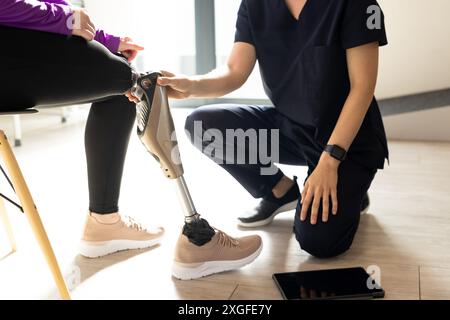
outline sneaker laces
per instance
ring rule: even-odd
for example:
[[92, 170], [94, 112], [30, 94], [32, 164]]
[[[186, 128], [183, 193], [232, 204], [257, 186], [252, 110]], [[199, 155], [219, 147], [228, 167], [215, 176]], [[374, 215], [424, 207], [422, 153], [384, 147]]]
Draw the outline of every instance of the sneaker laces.
[[224, 232], [218, 229], [214, 228], [218, 234], [219, 235], [219, 239], [218, 241], [221, 246], [228, 247], [233, 248], [231, 247], [236, 247], [239, 245], [239, 241], [236, 239], [230, 236]]
[[124, 222], [127, 227], [130, 228], [134, 229], [138, 231], [143, 231], [147, 230], [142, 226], [142, 224], [136, 221], [136, 220], [129, 216], [125, 216], [124, 218]]

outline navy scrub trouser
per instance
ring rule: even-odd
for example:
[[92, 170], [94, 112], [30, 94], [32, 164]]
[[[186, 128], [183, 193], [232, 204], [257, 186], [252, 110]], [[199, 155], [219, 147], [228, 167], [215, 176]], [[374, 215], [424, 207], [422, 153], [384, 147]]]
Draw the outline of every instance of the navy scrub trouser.
[[[206, 134], [215, 130], [222, 133], [225, 138], [227, 129], [256, 129], [259, 138], [260, 129], [279, 129], [279, 163], [294, 165], [308, 165], [308, 175], [312, 173], [319, 160], [323, 147], [314, 140], [314, 128], [303, 126], [293, 122], [271, 107], [261, 106], [213, 105], [198, 108], [187, 118], [185, 128], [193, 142], [203, 137], [203, 144], [197, 147], [201, 148], [203, 152], [213, 144], [223, 144], [221, 148], [226, 158], [227, 141], [220, 140], [215, 136]], [[351, 156], [339, 166], [338, 193], [338, 212], [336, 216], [330, 215], [328, 223], [323, 223], [320, 218], [316, 225], [311, 225], [309, 219], [304, 222], [300, 221], [299, 216], [301, 205], [299, 200], [295, 214], [294, 231], [301, 248], [314, 256], [321, 258], [333, 257], [347, 251], [352, 243], [359, 224], [362, 199], [369, 188], [377, 170], [366, 168], [352, 161]], [[269, 193], [283, 175], [280, 169], [271, 175], [261, 175], [261, 168], [269, 166], [263, 163], [249, 164], [229, 164], [208, 151], [207, 155], [216, 161], [256, 198], [262, 197]], [[248, 143], [235, 145], [235, 149], [241, 149], [248, 153], [251, 148]], [[270, 151], [270, 139], [266, 139], [269, 146]], [[271, 137], [268, 133], [262, 138]]]

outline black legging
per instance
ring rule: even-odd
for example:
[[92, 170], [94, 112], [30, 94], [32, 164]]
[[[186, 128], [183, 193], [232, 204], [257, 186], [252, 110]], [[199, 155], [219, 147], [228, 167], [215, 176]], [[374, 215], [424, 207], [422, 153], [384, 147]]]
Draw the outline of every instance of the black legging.
[[3, 44], [0, 53], [0, 110], [4, 111], [43, 106], [57, 106], [93, 102], [86, 126], [85, 139], [90, 201], [89, 209], [94, 212], [106, 214], [118, 211], [118, 201], [124, 162], [130, 136], [135, 120], [135, 106], [122, 94], [132, 87], [133, 72], [126, 60], [109, 52], [104, 46], [94, 41], [88, 42], [78, 37], [68, 37], [50, 33], [4, 27], [0, 26], [0, 38]]

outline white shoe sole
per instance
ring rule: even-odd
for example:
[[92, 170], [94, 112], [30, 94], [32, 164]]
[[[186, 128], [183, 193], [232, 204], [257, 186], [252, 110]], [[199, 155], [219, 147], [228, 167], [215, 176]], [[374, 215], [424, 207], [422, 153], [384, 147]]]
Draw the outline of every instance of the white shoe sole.
[[116, 240], [97, 242], [90, 241], [86, 241], [82, 240], [79, 247], [79, 253], [83, 256], [89, 258], [96, 258], [104, 256], [118, 252], [128, 250], [143, 249], [155, 246], [159, 244], [164, 236], [159, 237], [154, 239], [144, 241], [128, 240]]
[[192, 266], [188, 264], [179, 263], [175, 261], [172, 268], [172, 275], [176, 278], [182, 280], [191, 280], [201, 278], [210, 275], [214, 274], [233, 270], [241, 268], [251, 263], [258, 257], [262, 250], [263, 244], [253, 253], [247, 257], [239, 260], [210, 261], [198, 264], [191, 264]]
[[282, 206], [275, 211], [271, 216], [263, 220], [247, 223], [238, 220], [238, 226], [246, 228], [253, 228], [258, 227], [265, 226], [271, 223], [272, 223], [273, 219], [280, 213], [296, 209], [298, 201], [299, 200], [295, 200]]
[[368, 206], [363, 210], [359, 213], [361, 213], [361, 215], [368, 213], [369, 209], [370, 209], [370, 205]]

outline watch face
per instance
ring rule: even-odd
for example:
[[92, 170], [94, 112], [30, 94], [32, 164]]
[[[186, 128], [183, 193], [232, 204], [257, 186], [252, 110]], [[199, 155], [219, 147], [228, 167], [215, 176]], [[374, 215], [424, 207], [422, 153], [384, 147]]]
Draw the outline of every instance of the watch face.
[[345, 151], [341, 149], [340, 148], [335, 146], [334, 151], [335, 152], [337, 157], [342, 160], [343, 160], [343, 159], [345, 155]]
[[330, 153], [331, 156], [340, 161], [342, 161], [345, 159], [346, 155], [346, 151], [342, 148], [336, 145], [330, 145], [326, 147], [326, 151]]

